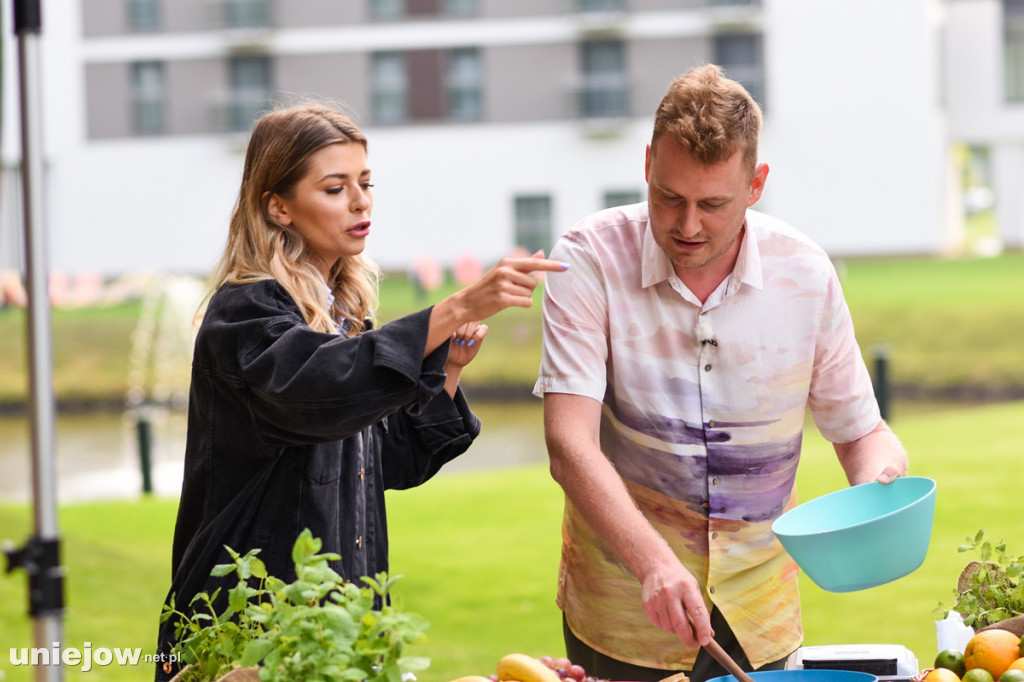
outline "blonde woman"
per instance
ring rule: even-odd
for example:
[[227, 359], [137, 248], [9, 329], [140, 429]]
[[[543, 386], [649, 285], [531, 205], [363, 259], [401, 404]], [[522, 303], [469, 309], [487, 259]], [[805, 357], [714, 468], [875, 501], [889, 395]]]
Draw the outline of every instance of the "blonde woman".
[[[323, 551], [342, 555], [335, 569], [351, 580], [389, 568], [384, 490], [420, 485], [469, 446], [481, 428], [458, 386], [462, 369], [477, 355], [488, 328], [481, 321], [510, 306], [529, 307], [537, 280], [531, 272], [565, 270], [564, 264], [540, 258], [505, 259], [472, 285], [431, 307], [375, 329], [373, 322], [377, 293], [377, 271], [362, 254], [372, 228], [373, 197], [366, 138], [346, 116], [326, 106], [306, 105], [269, 112], [258, 121], [249, 142], [238, 199], [212, 293], [196, 342], [190, 395], [184, 479], [173, 544], [171, 593], [180, 609], [198, 592], [215, 588], [210, 569], [226, 561], [225, 544], [243, 553], [258, 547], [271, 575], [292, 580], [291, 548], [298, 533], [307, 527], [324, 542]], [[174, 641], [171, 621], [161, 627], [159, 653], [167, 655]], [[161, 666], [157, 678], [175, 672]]]

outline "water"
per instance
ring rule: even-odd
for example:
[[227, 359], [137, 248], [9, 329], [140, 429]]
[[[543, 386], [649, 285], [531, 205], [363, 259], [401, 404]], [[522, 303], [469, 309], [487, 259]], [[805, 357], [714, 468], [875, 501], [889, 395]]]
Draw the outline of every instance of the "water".
[[[56, 426], [57, 492], [60, 503], [107, 499], [128, 499], [140, 496], [143, 488], [136, 428], [138, 417], [134, 412], [117, 414], [59, 415]], [[547, 461], [543, 432], [541, 400], [524, 402], [476, 402], [472, 406], [484, 424], [482, 433], [469, 451], [445, 467], [441, 475], [491, 468], [519, 466]], [[182, 477], [186, 423], [184, 411], [153, 409], [147, 413], [152, 430], [152, 482], [154, 495], [177, 498]], [[28, 502], [32, 498], [30, 433], [28, 417], [2, 417], [0, 421], [0, 502]]]

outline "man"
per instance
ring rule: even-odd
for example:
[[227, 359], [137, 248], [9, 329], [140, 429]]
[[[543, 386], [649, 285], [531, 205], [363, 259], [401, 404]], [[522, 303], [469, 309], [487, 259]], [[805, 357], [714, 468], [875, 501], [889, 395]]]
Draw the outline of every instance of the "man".
[[552, 473], [566, 494], [558, 600], [563, 613], [568, 657], [599, 678], [655, 681], [681, 669], [695, 682], [726, 673], [700, 647], [712, 637], [748, 670], [780, 668], [802, 641], [796, 566], [771, 534], [771, 521], [796, 504], [794, 484], [806, 407], [834, 448], [850, 483], [889, 482], [906, 472], [906, 452], [881, 418], [834, 268], [821, 249], [783, 222], [748, 209], [761, 198], [769, 168], [756, 160], [762, 112], [749, 94], [712, 64], [691, 71], [674, 82], [657, 110], [652, 139], [646, 150], [647, 203], [605, 210], [582, 221], [559, 239], [550, 258], [571, 263], [568, 277], [548, 279], [544, 297], [544, 355], [535, 394], [544, 396], [545, 427]]

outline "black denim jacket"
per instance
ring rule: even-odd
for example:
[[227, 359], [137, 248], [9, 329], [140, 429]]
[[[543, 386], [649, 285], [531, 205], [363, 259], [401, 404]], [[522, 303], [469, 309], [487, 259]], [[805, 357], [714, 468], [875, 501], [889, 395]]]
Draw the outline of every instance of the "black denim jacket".
[[[270, 574], [290, 582], [295, 577], [290, 550], [301, 529], [308, 528], [323, 541], [323, 551], [342, 555], [334, 569], [351, 581], [389, 568], [384, 490], [414, 487], [432, 477], [444, 464], [466, 450], [481, 426], [459, 390], [453, 401], [444, 390], [447, 343], [423, 359], [430, 312], [429, 308], [352, 338], [314, 332], [306, 325], [295, 302], [275, 280], [223, 286], [212, 297], [196, 340], [189, 405], [184, 479], [174, 537], [171, 588], [178, 610], [185, 611], [193, 595], [221, 584], [208, 575], [216, 563], [229, 563], [224, 544], [242, 553], [256, 547]], [[167, 654], [174, 641], [169, 622], [160, 628], [159, 654]], [[157, 679], [170, 678], [158, 666]]]

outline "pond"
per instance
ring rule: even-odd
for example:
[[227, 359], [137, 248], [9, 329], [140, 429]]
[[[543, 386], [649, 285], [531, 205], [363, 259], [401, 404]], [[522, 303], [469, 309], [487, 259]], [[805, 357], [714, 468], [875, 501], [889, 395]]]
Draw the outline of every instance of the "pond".
[[[137, 431], [139, 416], [129, 413], [59, 415], [56, 426], [57, 492], [60, 503], [90, 500], [131, 498], [141, 495], [142, 479]], [[468, 452], [445, 467], [441, 474], [545, 462], [547, 457], [544, 443], [541, 400], [504, 402], [474, 402], [473, 406], [484, 425], [481, 435]], [[153, 410], [147, 415], [151, 431], [152, 485], [157, 496], [176, 497], [180, 492], [186, 427], [186, 415], [181, 411]], [[28, 417], [0, 417], [0, 502], [27, 502], [32, 498], [30, 431]]]

